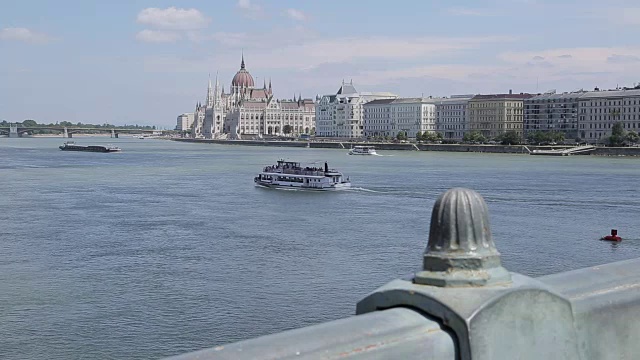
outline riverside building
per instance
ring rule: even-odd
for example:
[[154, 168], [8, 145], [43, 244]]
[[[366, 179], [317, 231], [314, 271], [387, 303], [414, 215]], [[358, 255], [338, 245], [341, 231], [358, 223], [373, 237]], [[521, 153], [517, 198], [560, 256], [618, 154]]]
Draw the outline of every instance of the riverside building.
[[585, 93], [578, 99], [578, 127], [579, 137], [584, 141], [595, 144], [605, 142], [611, 134], [611, 130], [614, 124], [618, 122], [622, 123], [625, 131], [640, 131], [640, 89], [595, 91]]
[[398, 96], [387, 92], [358, 92], [354, 87], [352, 82], [346, 83], [343, 81], [341, 86], [335, 95], [326, 95], [321, 97], [315, 106], [316, 136], [323, 137], [358, 138], [362, 137], [364, 133], [364, 104], [374, 100], [383, 99], [394, 99]]
[[469, 119], [469, 123], [468, 131], [477, 131], [487, 138], [494, 138], [509, 131], [514, 131], [521, 136], [523, 135], [523, 101], [534, 96], [530, 94], [513, 94], [511, 91], [507, 94], [477, 95], [470, 99], [468, 105]]
[[192, 128], [192, 137], [197, 138], [224, 138], [261, 137], [265, 135], [294, 135], [315, 132], [315, 102], [311, 99], [302, 99], [301, 95], [288, 100], [280, 100], [274, 97], [271, 80], [268, 85], [265, 80], [262, 87], [256, 87], [253, 76], [247, 71], [243, 55], [240, 68], [233, 78], [229, 92], [225, 92], [224, 87], [220, 87], [217, 75], [214, 88], [209, 80], [205, 103], [196, 104]]
[[388, 136], [394, 137], [401, 132], [410, 138], [415, 138], [418, 132], [434, 132], [436, 129], [436, 103], [437, 99], [427, 98], [396, 98], [394, 99], [379, 99], [370, 101], [363, 105], [363, 134], [365, 137]]
[[559, 132], [564, 133], [566, 139], [575, 139], [578, 135], [578, 115], [579, 99], [587, 93], [583, 91], [577, 92], [567, 92], [560, 94], [556, 94], [554, 90], [543, 94], [534, 96], [524, 100], [524, 112], [523, 116], [524, 136], [538, 131], [545, 132]]
[[469, 119], [469, 114], [468, 110], [469, 100], [475, 95], [453, 95], [449, 98], [440, 99], [435, 103], [436, 113], [436, 131], [442, 135], [443, 139], [462, 140], [467, 130]]
[[179, 131], [189, 131], [194, 121], [194, 113], [186, 113], [179, 115], [177, 118], [176, 130]]

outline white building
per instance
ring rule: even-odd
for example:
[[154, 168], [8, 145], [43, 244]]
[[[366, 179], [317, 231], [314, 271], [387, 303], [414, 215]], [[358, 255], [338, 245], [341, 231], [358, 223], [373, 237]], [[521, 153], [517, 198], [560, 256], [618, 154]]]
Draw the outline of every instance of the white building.
[[302, 99], [301, 95], [290, 100], [279, 100], [274, 97], [270, 80], [268, 87], [265, 80], [262, 88], [255, 87], [254, 79], [245, 67], [244, 57], [242, 57], [240, 68], [233, 78], [229, 94], [224, 92], [224, 87], [220, 87], [217, 75], [214, 89], [209, 79], [206, 99], [204, 104], [198, 103], [196, 107], [192, 129], [192, 136], [196, 138], [239, 138], [243, 136], [261, 137], [265, 135], [294, 135], [313, 132], [315, 128], [315, 102], [311, 99]]
[[363, 136], [364, 124], [363, 126], [364, 112], [363, 105], [371, 101], [379, 99], [394, 99], [398, 96], [387, 92], [358, 92], [351, 82], [347, 83], [343, 82], [336, 95], [324, 95], [318, 102], [315, 108], [316, 129], [316, 136], [327, 137], [359, 138]]
[[439, 99], [425, 98], [397, 98], [393, 99], [381, 99], [370, 101], [363, 105], [363, 131], [365, 137], [388, 136], [395, 137], [398, 133], [403, 132], [407, 137], [414, 138], [418, 132], [434, 132], [436, 129], [436, 102]]
[[628, 90], [598, 91], [584, 93], [578, 100], [578, 126], [579, 136], [581, 139], [590, 143], [599, 143], [606, 142], [611, 134], [611, 129], [615, 123], [619, 122], [623, 124], [625, 131], [640, 131], [640, 89], [632, 89]]
[[467, 130], [469, 119], [468, 106], [469, 100], [475, 95], [452, 95], [450, 98], [440, 99], [436, 102], [436, 131], [441, 134], [444, 139], [462, 140]]
[[175, 129], [179, 131], [189, 131], [194, 121], [194, 113], [183, 113], [177, 117], [177, 124]]

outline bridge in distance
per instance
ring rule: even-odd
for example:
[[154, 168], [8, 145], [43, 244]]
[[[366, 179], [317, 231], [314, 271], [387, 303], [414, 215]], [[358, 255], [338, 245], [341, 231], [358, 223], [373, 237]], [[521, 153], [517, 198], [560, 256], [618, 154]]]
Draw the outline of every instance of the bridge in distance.
[[26, 134], [31, 134], [35, 130], [42, 130], [55, 131], [61, 133], [65, 137], [72, 138], [74, 133], [101, 132], [111, 133], [111, 137], [118, 138], [120, 133], [135, 134], [151, 134], [168, 132], [163, 130], [141, 129], [113, 128], [85, 127], [48, 126], [42, 126], [28, 127], [18, 124], [11, 124], [8, 126], [0, 126], [0, 136], [4, 135], [11, 137], [21, 137]]

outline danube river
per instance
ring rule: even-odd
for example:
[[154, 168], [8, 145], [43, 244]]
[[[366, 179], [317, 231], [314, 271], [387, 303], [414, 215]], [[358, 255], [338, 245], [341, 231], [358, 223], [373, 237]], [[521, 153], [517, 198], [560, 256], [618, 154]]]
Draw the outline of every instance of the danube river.
[[[455, 153], [380, 151], [383, 156], [350, 156], [343, 150], [230, 146], [150, 140], [77, 137], [77, 144], [118, 144], [124, 152], [108, 154], [59, 151], [63, 138], [0, 139], [0, 359], [157, 358], [353, 315], [356, 302], [378, 286], [419, 269], [427, 240], [431, 209], [437, 196], [448, 188], [462, 186], [477, 190], [488, 202], [495, 241], [507, 269], [536, 276], [640, 256], [640, 191], [640, 158], [567, 157]], [[253, 177], [260, 169], [280, 158], [335, 167], [350, 177], [355, 189], [333, 193], [314, 193], [254, 188]], [[596, 240], [616, 227], [625, 240], [618, 244]]]

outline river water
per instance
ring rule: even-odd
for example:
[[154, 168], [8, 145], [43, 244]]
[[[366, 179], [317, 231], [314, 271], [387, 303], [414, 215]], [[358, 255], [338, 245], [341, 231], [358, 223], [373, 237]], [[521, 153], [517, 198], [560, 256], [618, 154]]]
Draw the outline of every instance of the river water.
[[[494, 237], [505, 267], [532, 277], [640, 256], [639, 194], [640, 158], [559, 157], [395, 151], [379, 151], [383, 156], [348, 156], [345, 150], [228, 146], [127, 138], [119, 139], [78, 137], [77, 144], [118, 144], [124, 152], [108, 154], [58, 151], [63, 138], [0, 139], [0, 359], [158, 358], [353, 315], [356, 302], [379, 286], [417, 270], [427, 241], [431, 209], [437, 196], [450, 187], [469, 187], [483, 195], [489, 206]], [[280, 158], [321, 165], [325, 161], [350, 177], [355, 189], [336, 193], [314, 193], [254, 188], [253, 177], [260, 169]], [[625, 241], [615, 244], [596, 240], [616, 227]]]

